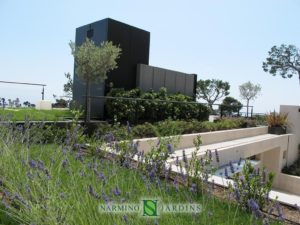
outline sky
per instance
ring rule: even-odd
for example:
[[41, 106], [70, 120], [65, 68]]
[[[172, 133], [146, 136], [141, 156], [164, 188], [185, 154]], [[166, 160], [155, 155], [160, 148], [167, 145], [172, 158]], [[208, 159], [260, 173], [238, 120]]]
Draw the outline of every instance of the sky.
[[[151, 32], [150, 51], [150, 65], [190, 73], [196, 73], [199, 79], [220, 79], [231, 84], [230, 95], [244, 103], [239, 94], [239, 85], [249, 81], [262, 86], [262, 91], [256, 100], [250, 103], [254, 108], [254, 112], [263, 113], [273, 110], [279, 110], [279, 105], [300, 105], [300, 87], [298, 78], [284, 79], [279, 76], [274, 77], [262, 70], [262, 63], [268, 55], [270, 48], [275, 45], [292, 44], [300, 48], [300, 0], [294, 0], [188, 0], [184, 1], [154, 0], [150, 1], [132, 0], [87, 0], [83, 1], [71, 0], [0, 0], [0, 80], [24, 82], [42, 83], [47, 84], [45, 91], [45, 98], [54, 101], [53, 94], [59, 96], [63, 95], [63, 85], [66, 81], [64, 73], [69, 72], [73, 75], [73, 60], [68, 43], [75, 40], [75, 29], [80, 26], [109, 17]], [[0, 84], [0, 97], [11, 98], [19, 97], [22, 102], [29, 100], [33, 103], [41, 98], [41, 88], [37, 86], [31, 86]]]

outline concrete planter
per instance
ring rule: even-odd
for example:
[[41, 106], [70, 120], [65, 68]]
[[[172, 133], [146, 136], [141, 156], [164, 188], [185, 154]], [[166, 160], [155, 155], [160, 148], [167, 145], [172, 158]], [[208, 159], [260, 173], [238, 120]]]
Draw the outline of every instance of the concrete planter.
[[279, 135], [286, 134], [286, 127], [279, 126], [276, 126], [272, 127], [268, 127], [268, 133], [273, 134]]

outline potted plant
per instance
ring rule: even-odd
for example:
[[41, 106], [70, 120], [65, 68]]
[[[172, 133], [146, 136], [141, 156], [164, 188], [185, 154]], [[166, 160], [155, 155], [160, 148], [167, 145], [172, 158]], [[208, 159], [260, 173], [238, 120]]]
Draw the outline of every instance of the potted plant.
[[288, 121], [287, 119], [288, 115], [287, 113], [277, 113], [274, 111], [275, 112], [270, 112], [270, 113], [266, 115], [266, 121], [268, 125], [268, 132], [271, 134], [278, 134], [276, 135], [286, 134], [286, 128]]

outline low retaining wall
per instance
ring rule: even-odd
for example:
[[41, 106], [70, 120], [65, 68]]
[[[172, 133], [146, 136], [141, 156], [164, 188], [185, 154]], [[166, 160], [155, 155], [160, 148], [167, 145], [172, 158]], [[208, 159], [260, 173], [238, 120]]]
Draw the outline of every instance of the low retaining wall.
[[[221, 142], [233, 140], [242, 138], [255, 136], [265, 134], [268, 132], [268, 128], [265, 126], [262, 127], [246, 128], [239, 129], [225, 130], [220, 131], [208, 132], [189, 134], [182, 135], [181, 134], [179, 143], [176, 147], [176, 149], [182, 149], [194, 147], [193, 140], [199, 135], [201, 136], [202, 144], [202, 145], [206, 145]], [[152, 147], [156, 145], [158, 142], [158, 138], [156, 137], [157, 138], [152, 138], [136, 139], [134, 140], [139, 142], [139, 150], [144, 150], [142, 151], [146, 152], [150, 151]]]
[[276, 183], [274, 183], [274, 188], [280, 189], [280, 190], [284, 191], [298, 195], [300, 195], [300, 178], [299, 176], [295, 176], [282, 173], [277, 174], [275, 175], [279, 178], [277, 180], [276, 178]]

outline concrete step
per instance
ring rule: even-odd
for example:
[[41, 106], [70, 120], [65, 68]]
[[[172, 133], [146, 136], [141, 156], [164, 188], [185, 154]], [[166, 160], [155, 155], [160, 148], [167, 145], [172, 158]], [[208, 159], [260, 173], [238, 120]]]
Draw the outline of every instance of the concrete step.
[[[243, 154], [236, 154], [238, 153], [236, 149], [237, 147], [239, 148], [243, 146], [248, 146], [249, 144], [253, 144], [272, 139], [277, 138], [278, 138], [278, 135], [268, 134], [261, 134], [263, 135], [259, 135], [251, 137], [242, 138], [234, 140], [222, 142], [211, 144], [205, 145], [201, 145], [199, 150], [197, 154], [200, 157], [204, 155], [207, 150], [212, 150], [214, 162], [215, 160], [215, 156], [214, 152], [216, 148], [218, 150], [221, 162], [226, 163], [228, 163], [228, 160], [221, 159], [224, 154], [226, 150], [227, 154], [229, 150], [232, 155], [232, 161], [237, 160], [241, 157], [243, 158]], [[188, 160], [192, 157], [192, 153], [197, 149], [194, 147], [191, 148], [181, 149], [176, 150], [170, 157], [167, 162], [173, 164], [177, 161], [176, 160], [177, 156], [179, 160], [182, 160], [183, 156], [183, 149], [185, 152], [185, 154]], [[226, 158], [228, 158], [227, 155]]]

